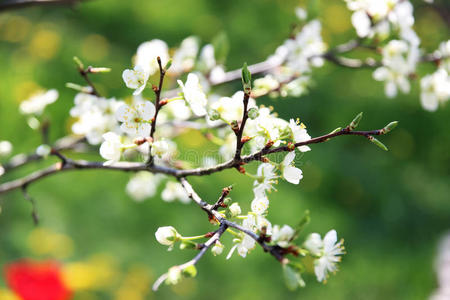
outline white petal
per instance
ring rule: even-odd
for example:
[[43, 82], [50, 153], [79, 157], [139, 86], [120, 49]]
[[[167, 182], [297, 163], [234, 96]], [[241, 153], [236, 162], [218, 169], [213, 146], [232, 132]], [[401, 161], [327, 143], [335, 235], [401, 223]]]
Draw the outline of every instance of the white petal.
[[420, 98], [422, 106], [425, 110], [430, 111], [432, 112], [437, 110], [438, 108], [438, 100], [435, 94], [433, 93], [422, 92]]
[[289, 152], [285, 157], [283, 161], [283, 165], [288, 166], [290, 165], [295, 158], [295, 151], [291, 151], [293, 152]]
[[323, 240], [325, 253], [326, 252], [328, 252], [333, 248], [337, 241], [337, 234], [336, 230], [332, 229], [334, 230], [330, 230], [325, 236]]
[[151, 125], [148, 123], [139, 123], [137, 129], [137, 135], [141, 137], [148, 137], [150, 134], [151, 129]]
[[141, 103], [140, 111], [140, 115], [142, 119], [148, 121], [152, 119], [154, 115], [156, 110], [154, 105], [153, 103], [149, 101], [145, 101], [142, 105]]
[[302, 179], [303, 178], [301, 170], [295, 167], [290, 166], [286, 166], [284, 169], [283, 176], [287, 181], [293, 184], [298, 184], [301, 178]]

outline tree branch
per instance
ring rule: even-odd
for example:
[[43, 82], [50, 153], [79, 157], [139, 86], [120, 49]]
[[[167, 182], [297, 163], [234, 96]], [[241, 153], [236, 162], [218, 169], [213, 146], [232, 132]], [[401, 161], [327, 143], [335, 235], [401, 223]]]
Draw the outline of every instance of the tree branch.
[[54, 5], [66, 5], [73, 6], [84, 0], [11, 0], [7, 0], [0, 3], [0, 12], [8, 10], [17, 9], [33, 6]]
[[[232, 159], [228, 161], [209, 168], [201, 168], [182, 170], [164, 166], [153, 165], [149, 166], [147, 164], [134, 162], [120, 162], [110, 165], [104, 165], [103, 162], [94, 162], [81, 160], [75, 161], [67, 158], [65, 164], [59, 163], [42, 170], [37, 171], [25, 177], [1, 184], [0, 187], [0, 194], [10, 191], [39, 180], [50, 175], [63, 171], [76, 170], [97, 169], [101, 169], [125, 171], [135, 172], [140, 171], [148, 171], [154, 173], [159, 173], [181, 178], [182, 183], [183, 177], [192, 176], [201, 176], [219, 172], [223, 170], [238, 167], [243, 163], [261, 160], [263, 156], [274, 153], [291, 151], [288, 145], [274, 148], [265, 148], [252, 154], [241, 157], [238, 161]], [[297, 147], [325, 142], [338, 136], [347, 135], [357, 135], [369, 138], [374, 135], [381, 135], [385, 133], [384, 129], [365, 131], [352, 131], [347, 127], [342, 130], [317, 137], [306, 141], [293, 144], [293, 146]], [[192, 189], [191, 193], [194, 197], [194, 201], [201, 201], [200, 196], [199, 198]]]

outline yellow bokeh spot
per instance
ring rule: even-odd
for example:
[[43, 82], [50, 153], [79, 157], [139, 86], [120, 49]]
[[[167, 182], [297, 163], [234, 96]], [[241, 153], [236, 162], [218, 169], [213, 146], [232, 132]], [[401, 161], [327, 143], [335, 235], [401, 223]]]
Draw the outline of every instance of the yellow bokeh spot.
[[0, 300], [20, 300], [20, 298], [16, 296], [13, 292], [10, 291], [5, 289], [0, 289]]
[[191, 278], [184, 278], [180, 283], [171, 286], [172, 291], [176, 294], [180, 296], [190, 296], [194, 294], [197, 289], [197, 287], [195, 279]]
[[55, 233], [47, 229], [43, 228], [38, 228], [33, 230], [30, 234], [28, 238], [28, 244], [33, 253], [37, 255], [49, 255], [56, 258], [61, 259], [69, 257], [73, 252], [73, 241], [67, 236], [63, 234]]
[[0, 39], [10, 42], [19, 42], [23, 40], [28, 34], [31, 27], [31, 23], [25, 18], [20, 16], [10, 16], [0, 27]]
[[101, 254], [92, 257], [87, 262], [77, 262], [66, 264], [63, 270], [63, 276], [64, 280], [69, 287], [75, 291], [82, 290], [99, 290], [111, 287], [115, 283], [118, 273], [114, 259], [108, 255]]
[[343, 33], [351, 28], [350, 15], [349, 11], [346, 9], [345, 5], [335, 4], [325, 5], [324, 15], [324, 19], [326, 22], [328, 30], [334, 33]]
[[50, 59], [56, 55], [59, 50], [60, 46], [61, 39], [59, 35], [55, 31], [48, 29], [39, 29], [34, 35], [30, 42], [28, 49], [31, 55], [46, 60]]
[[204, 146], [206, 144], [206, 140], [202, 134], [198, 131], [194, 130], [189, 130], [179, 138], [181, 143], [187, 147], [192, 148], [196, 148]]
[[41, 89], [39, 85], [36, 82], [32, 81], [23, 81], [18, 83], [18, 84], [14, 86], [13, 91], [14, 97], [17, 102], [22, 102], [22, 101], [27, 99]]
[[82, 43], [81, 48], [82, 57], [88, 60], [93, 61], [97, 61], [102, 59], [106, 57], [109, 53], [109, 43], [106, 38], [102, 36], [97, 34], [93, 34], [86, 37]]

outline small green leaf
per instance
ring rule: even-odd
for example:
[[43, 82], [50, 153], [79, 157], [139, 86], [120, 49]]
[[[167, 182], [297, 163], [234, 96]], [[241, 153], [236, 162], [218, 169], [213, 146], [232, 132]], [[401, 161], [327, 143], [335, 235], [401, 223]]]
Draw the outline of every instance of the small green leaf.
[[382, 149], [386, 151], [388, 151], [388, 148], [382, 143], [377, 139], [371, 136], [369, 139], [370, 141]]
[[77, 56], [74, 56], [73, 59], [76, 64], [80, 70], [84, 70], [84, 65], [81, 61]]
[[306, 285], [305, 284], [299, 272], [290, 266], [288, 265], [283, 265], [283, 273], [285, 281], [285, 283], [289, 290], [295, 290], [299, 287], [303, 287]]
[[247, 63], [244, 63], [242, 70], [242, 81], [244, 92], [248, 94], [251, 90], [251, 74], [249, 70], [248, 71]]
[[349, 125], [350, 130], [354, 130], [359, 124], [360, 120], [362, 119], [363, 113], [364, 112], [362, 112], [358, 114]]
[[340, 131], [341, 129], [342, 131], [342, 127], [339, 127], [335, 129], [328, 134], [333, 134]]
[[169, 59], [164, 68], [165, 71], [166, 69], [166, 71], [171, 67], [172, 63], [172, 59]]
[[386, 125], [383, 129], [383, 134], [389, 133], [391, 131], [397, 127], [398, 123], [398, 121], [393, 121]]

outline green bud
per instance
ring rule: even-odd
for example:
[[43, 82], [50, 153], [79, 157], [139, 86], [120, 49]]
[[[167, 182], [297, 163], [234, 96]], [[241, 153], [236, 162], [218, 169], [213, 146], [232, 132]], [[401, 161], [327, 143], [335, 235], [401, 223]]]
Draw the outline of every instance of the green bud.
[[180, 245], [180, 250], [189, 249], [196, 249], [197, 245], [197, 243], [190, 241], [182, 241]]
[[343, 128], [339, 127], [335, 129], [328, 134], [333, 134], [342, 130], [342, 129]]
[[210, 109], [208, 114], [211, 121], [219, 120], [220, 118], [220, 113], [215, 109]]
[[196, 265], [189, 265], [188, 267], [184, 268], [182, 272], [184, 276], [189, 277], [195, 277], [197, 274], [197, 270], [195, 266]]
[[358, 114], [353, 120], [350, 124], [349, 126], [350, 130], [354, 130], [359, 124], [359, 123], [362, 118], [363, 114], [363, 112], [362, 112]]
[[289, 265], [285, 264], [283, 266], [283, 273], [286, 285], [290, 290], [295, 290], [299, 287], [304, 287], [305, 283], [301, 277], [300, 273], [296, 269]]
[[172, 59], [169, 59], [164, 68], [166, 71], [171, 67], [172, 63]]
[[310, 211], [308, 210], [307, 209], [304, 213], [303, 217], [301, 218], [299, 222], [295, 227], [296, 234], [297, 234], [303, 230], [306, 225], [310, 222]]
[[85, 87], [74, 83], [69, 82], [64, 85], [68, 88], [73, 89], [80, 92], [86, 93], [90, 90], [89, 89]]
[[227, 205], [229, 205], [231, 203], [232, 199], [228, 197], [224, 199], [223, 203]]
[[251, 90], [251, 74], [249, 70], [248, 71], [247, 63], [244, 63], [242, 70], [242, 80], [244, 91], [248, 94]]
[[111, 71], [111, 68], [103, 67], [91, 67], [93, 68], [89, 68], [90, 73], [106, 73]]
[[391, 131], [397, 127], [398, 123], [398, 121], [393, 121], [386, 125], [383, 129], [383, 134], [389, 133]]
[[80, 70], [84, 70], [84, 65], [81, 61], [77, 56], [74, 56], [73, 59], [76, 64]]
[[382, 149], [386, 151], [388, 151], [388, 148], [382, 143], [377, 139], [372, 136], [370, 136], [369, 139], [370, 141]]
[[253, 120], [257, 118], [259, 116], [259, 112], [257, 108], [253, 107], [248, 110], [248, 117]]

